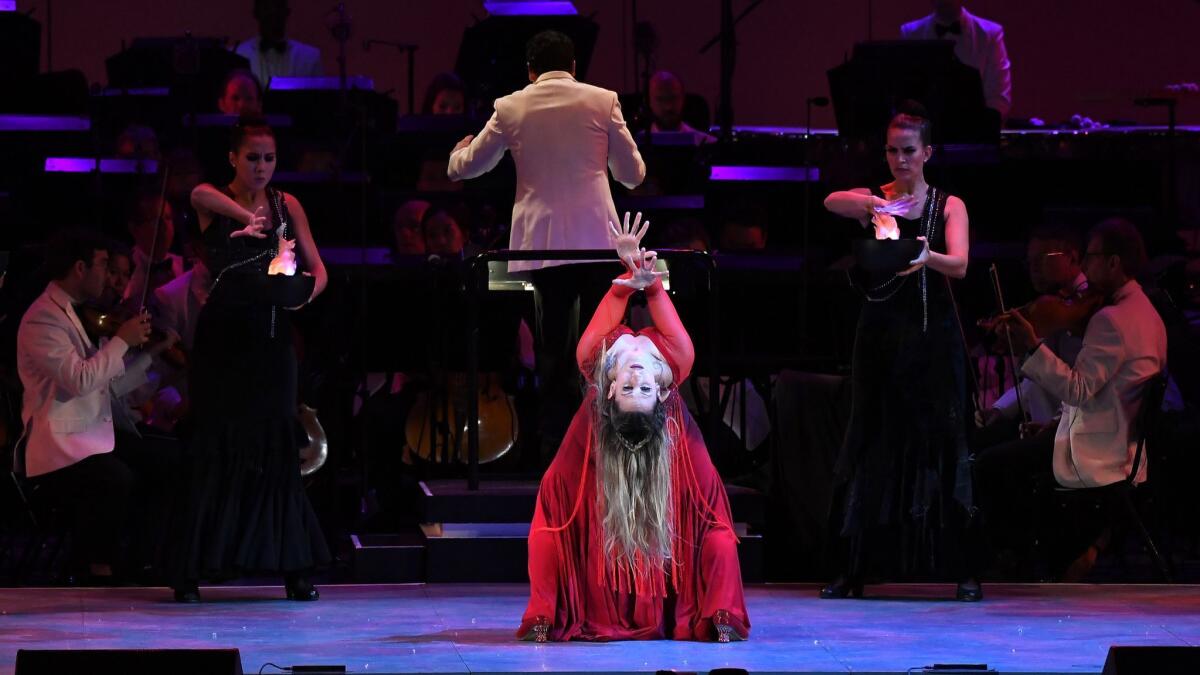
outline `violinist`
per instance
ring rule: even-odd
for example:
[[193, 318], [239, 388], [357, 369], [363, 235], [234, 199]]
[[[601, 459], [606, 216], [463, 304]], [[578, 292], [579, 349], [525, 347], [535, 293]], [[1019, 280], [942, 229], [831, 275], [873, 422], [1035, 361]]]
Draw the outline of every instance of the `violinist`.
[[[1081, 268], [1082, 247], [1079, 234], [1073, 229], [1065, 226], [1042, 226], [1034, 230], [1028, 242], [1026, 260], [1030, 281], [1038, 298], [1025, 307], [1027, 313], [1037, 307], [1054, 303], [1071, 303], [1081, 300], [1088, 289], [1088, 281]], [[1027, 432], [1038, 430], [1056, 421], [1061, 402], [1031, 380], [1021, 379], [1019, 397], [1015, 387], [1009, 387], [990, 407], [977, 412], [977, 423], [983, 428], [975, 440], [978, 447], [987, 447], [1018, 437], [1018, 426], [1025, 423]], [[1049, 348], [1066, 363], [1072, 364], [1082, 345], [1082, 335], [1066, 328], [1046, 334], [1046, 342]], [[980, 322], [983, 327], [993, 332], [1001, 323], [994, 318]]]
[[212, 276], [207, 265], [207, 256], [198, 226], [185, 247], [190, 253], [191, 267], [182, 275], [155, 289], [149, 302], [154, 327], [162, 332], [180, 336], [175, 359], [165, 359], [162, 370], [166, 373], [162, 388], [157, 392], [147, 412], [147, 422], [156, 428], [172, 431], [179, 420], [184, 417], [189, 409], [187, 379], [187, 356], [192, 350], [200, 312], [208, 297], [212, 282]]
[[[1045, 472], [1050, 463], [1053, 433], [1061, 408], [1062, 400], [1029, 378], [1019, 378], [1019, 389], [1010, 386], [990, 407], [976, 413], [978, 428], [971, 439], [975, 455], [975, 478], [984, 519], [986, 536], [998, 564], [1013, 564], [1030, 561], [1033, 538], [1028, 527], [1036, 510], [1033, 477]], [[1064, 226], [1041, 226], [1032, 231], [1027, 247], [1027, 268], [1036, 299], [1018, 310], [1029, 315], [1036, 306], [1079, 301], [1088, 288], [1087, 279], [1082, 270], [1082, 241], [1076, 230]], [[1082, 346], [1082, 334], [1066, 329], [1050, 332], [1044, 328], [1047, 347], [1066, 364], [1072, 365]], [[1004, 321], [998, 316], [980, 322], [981, 327], [997, 335], [999, 346], [1007, 349]], [[1013, 369], [1018, 370], [1015, 360], [1001, 358], [999, 364], [1014, 364]], [[1022, 574], [1018, 569], [1005, 569], [1006, 574]]]
[[[1004, 327], [1010, 330], [1014, 353], [1025, 356], [1019, 371], [1063, 403], [1056, 433], [1040, 435], [1000, 446], [984, 453], [976, 464], [986, 511], [1014, 513], [1013, 505], [1003, 505], [986, 477], [989, 462], [1001, 457], [1020, 457], [1031, 478], [1051, 468], [1055, 482], [1063, 487], [1080, 488], [1104, 486], [1124, 479], [1130, 471], [1137, 442], [1132, 424], [1139, 412], [1144, 385], [1166, 367], [1166, 332], [1162, 321], [1135, 278], [1146, 259], [1144, 243], [1137, 229], [1126, 220], [1112, 219], [1097, 225], [1090, 233], [1081, 264], [1092, 291], [1106, 302], [1087, 322], [1080, 349], [1072, 365], [1054, 353], [1036, 326], [1019, 312], [1010, 312], [1002, 317]], [[1145, 462], [1135, 482], [1145, 480]]]
[[131, 281], [133, 260], [128, 249], [120, 246], [114, 246], [110, 252], [107, 277], [104, 291], [98, 301], [98, 306], [105, 311], [109, 311], [117, 309], [123, 301], [125, 290]]
[[143, 382], [144, 374], [127, 371], [124, 358], [129, 351], [146, 343], [150, 333], [149, 316], [140, 313], [118, 325], [114, 337], [101, 345], [87, 335], [76, 309], [85, 302], [97, 300], [104, 290], [109, 268], [109, 244], [96, 234], [85, 231], [60, 232], [48, 245], [45, 266], [53, 279], [25, 313], [18, 328], [17, 349], [18, 372], [23, 385], [24, 453], [18, 452], [18, 467], [49, 503], [56, 503], [70, 514], [75, 535], [76, 571], [100, 581], [111, 581], [135, 486], [157, 479], [157, 459], [115, 442], [113, 400]]
[[1101, 293], [1108, 303], [1088, 321], [1081, 349], [1072, 367], [1054, 354], [1032, 324], [1017, 311], [1004, 316], [1013, 338], [1014, 350], [1028, 355], [1020, 371], [1063, 401], [1062, 416], [1054, 439], [1052, 467], [1056, 481], [1065, 487], [1083, 488], [1107, 485], [1125, 478], [1131, 466], [1136, 444], [1131, 424], [1138, 414], [1144, 385], [1164, 370], [1166, 363], [1166, 334], [1163, 322], [1135, 278], [1147, 258], [1142, 237], [1134, 225], [1121, 219], [1110, 219], [1096, 226], [1090, 234], [1088, 245], [1083, 255], [1083, 270], [1093, 290]]
[[142, 192], [135, 195], [127, 207], [126, 217], [127, 227], [134, 244], [132, 253], [133, 271], [123, 297], [127, 309], [139, 310], [144, 297], [148, 297], [147, 286], [150, 292], [184, 273], [184, 262], [181, 256], [170, 252], [175, 236], [173, 213], [170, 203], [164, 201], [157, 192]]

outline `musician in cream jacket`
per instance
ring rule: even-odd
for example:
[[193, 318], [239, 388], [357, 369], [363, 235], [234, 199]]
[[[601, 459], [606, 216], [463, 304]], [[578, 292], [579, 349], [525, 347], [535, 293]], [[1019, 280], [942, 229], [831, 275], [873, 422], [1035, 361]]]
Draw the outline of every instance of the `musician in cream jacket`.
[[[552, 31], [534, 37], [529, 46], [529, 87], [495, 101], [495, 111], [479, 135], [465, 137], [449, 156], [448, 176], [455, 181], [477, 177], [496, 167], [506, 151], [511, 152], [516, 168], [517, 182], [510, 234], [510, 249], [601, 249], [610, 247], [607, 223], [618, 221], [608, 181], [608, 170], [624, 186], [634, 188], [645, 178], [645, 164], [626, 125], [615, 92], [576, 81], [573, 48], [567, 37], [555, 33], [547, 48], [538, 50], [538, 40]], [[515, 261], [509, 264], [510, 271], [534, 270], [562, 263], [551, 261]]]
[[132, 483], [130, 471], [114, 454], [113, 400], [143, 383], [146, 362], [134, 372], [127, 372], [124, 357], [130, 348], [144, 344], [150, 332], [149, 315], [138, 315], [121, 324], [115, 336], [98, 349], [86, 333], [74, 306], [99, 297], [104, 287], [108, 264], [108, 244], [95, 235], [85, 232], [66, 232], [48, 244], [46, 266], [53, 280], [22, 317], [17, 336], [17, 369], [24, 388], [22, 418], [25, 424], [24, 473], [32, 482], [45, 488], [48, 499], [60, 502], [75, 514], [76, 543], [94, 575], [110, 576], [114, 542], [119, 540], [118, 528]]
[[[530, 84], [520, 91], [496, 100], [494, 113], [478, 136], [466, 136], [449, 156], [448, 175], [453, 181], [476, 177], [494, 168], [507, 150], [515, 162], [517, 183], [511, 223], [509, 248], [516, 250], [573, 249], [610, 249], [608, 224], [619, 222], [607, 175], [631, 189], [645, 180], [646, 167], [624, 120], [616, 93], [576, 81], [574, 47], [568, 36], [548, 30], [531, 38], [526, 50]], [[573, 355], [582, 329], [579, 308], [596, 306], [611, 284], [612, 268], [593, 264], [566, 264], [562, 261], [510, 261], [509, 271], [532, 271], [536, 317], [535, 350], [540, 382], [542, 408], [538, 416], [541, 454], [546, 464], [554, 454], [579, 403], [582, 386]]]
[[[1131, 469], [1139, 430], [1133, 427], [1142, 404], [1142, 394], [1147, 382], [1165, 370], [1167, 343], [1164, 324], [1134, 277], [1146, 258], [1141, 236], [1131, 223], [1111, 219], [1092, 229], [1082, 266], [1092, 288], [1104, 292], [1111, 302], [1092, 317], [1083, 336], [1083, 345], [1072, 368], [1042, 343], [1031, 325], [1017, 313], [1010, 314], [1015, 349], [1028, 348], [1029, 354], [1021, 369], [1023, 373], [1063, 402], [1063, 411], [1054, 439], [1052, 469], [1057, 482], [1066, 487], [1082, 488], [1107, 485], [1126, 478]], [[1144, 462], [1136, 479], [1139, 483], [1147, 476]]]

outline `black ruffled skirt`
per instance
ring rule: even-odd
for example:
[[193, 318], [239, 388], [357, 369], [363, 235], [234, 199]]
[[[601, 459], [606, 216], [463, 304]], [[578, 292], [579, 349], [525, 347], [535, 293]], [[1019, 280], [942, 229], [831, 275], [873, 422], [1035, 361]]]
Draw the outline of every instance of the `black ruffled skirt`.
[[216, 580], [248, 574], [281, 574], [303, 572], [329, 564], [331, 556], [301, 479], [299, 453], [302, 433], [297, 424], [296, 359], [286, 310], [237, 301], [236, 287], [229, 285], [215, 291], [198, 319], [190, 381], [192, 415], [186, 440], [182, 486], [186, 493], [185, 507], [179, 512], [168, 570], [175, 581]]

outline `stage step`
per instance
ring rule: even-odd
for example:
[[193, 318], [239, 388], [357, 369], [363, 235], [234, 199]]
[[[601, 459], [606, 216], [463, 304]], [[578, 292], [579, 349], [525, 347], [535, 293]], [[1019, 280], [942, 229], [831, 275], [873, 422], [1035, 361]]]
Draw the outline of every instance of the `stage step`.
[[354, 580], [359, 583], [420, 583], [426, 581], [426, 555], [427, 549], [425, 536], [419, 531], [391, 534], [352, 534]]
[[[466, 480], [432, 480], [420, 481], [423, 523], [528, 523], [532, 516], [539, 482], [530, 480], [482, 480], [477, 491], [468, 490]], [[759, 529], [765, 521], [765, 496], [750, 488], [726, 484], [734, 521], [746, 523]]]
[[[468, 490], [464, 480], [430, 480], [419, 482], [422, 522], [419, 531], [397, 534], [352, 534], [354, 577], [362, 583], [453, 582], [527, 582], [527, 538], [539, 483], [529, 480], [488, 480], [481, 482], [479, 491]], [[736, 531], [741, 542], [738, 548], [743, 578], [747, 583], [763, 580], [764, 557], [762, 532], [765, 510], [765, 497], [758, 492], [744, 487], [727, 485]]]
[[[421, 525], [427, 541], [427, 578], [429, 582], [527, 582], [527, 540], [530, 523], [444, 523]], [[748, 533], [745, 523], [734, 523], [740, 542], [738, 549], [743, 578], [747, 582], [762, 582], [763, 548], [761, 535]]]
[[[355, 581], [362, 583], [467, 582], [527, 582], [527, 540], [530, 523], [444, 523], [421, 525], [421, 533], [393, 534], [352, 534], [354, 575]], [[740, 542], [738, 549], [743, 578], [747, 582], [763, 581], [763, 544], [761, 535], [749, 533], [745, 523], [734, 523]]]

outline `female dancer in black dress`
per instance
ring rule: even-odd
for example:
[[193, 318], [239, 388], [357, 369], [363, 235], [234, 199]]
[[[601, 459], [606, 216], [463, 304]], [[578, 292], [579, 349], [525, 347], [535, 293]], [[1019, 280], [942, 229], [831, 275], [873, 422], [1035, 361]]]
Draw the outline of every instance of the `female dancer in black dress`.
[[947, 279], [965, 277], [968, 260], [968, 215], [962, 200], [926, 183], [922, 168], [932, 154], [930, 122], [922, 115], [900, 113], [890, 121], [885, 152], [894, 181], [879, 188], [834, 192], [824, 201], [828, 211], [859, 221], [868, 236], [884, 238], [898, 227], [899, 237], [924, 240], [924, 250], [899, 274], [872, 278], [860, 273], [857, 279], [866, 296], [857, 328], [852, 367], [852, 411], [836, 471], [842, 495], [840, 533], [850, 544], [844, 576], [820, 591], [823, 598], [860, 596], [866, 574], [912, 579], [951, 575], [958, 582], [957, 599], [970, 601], [982, 599], [982, 590], [971, 574], [965, 537], [974, 509], [966, 437], [966, 360]]
[[229, 159], [236, 173], [228, 187], [200, 184], [192, 193], [214, 283], [196, 327], [189, 385], [193, 423], [187, 446], [185, 508], [172, 561], [176, 601], [199, 602], [198, 583], [200, 579], [221, 579], [246, 574], [282, 574], [289, 600], [316, 600], [319, 594], [306, 577], [311, 569], [330, 562], [329, 551], [301, 482], [297, 432], [297, 367], [287, 310], [299, 308], [279, 306], [276, 281], [287, 282], [283, 277], [268, 277], [268, 268], [279, 251], [293, 246], [298, 269], [315, 278], [309, 301], [323, 290], [328, 280], [301, 204], [291, 195], [268, 187], [275, 168], [276, 144], [272, 130], [263, 121], [243, 118], [234, 128]]

